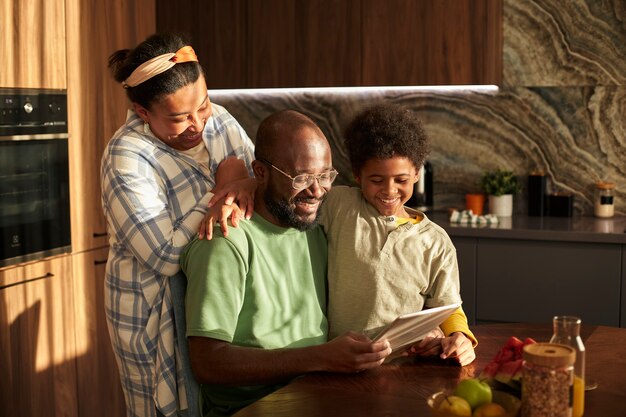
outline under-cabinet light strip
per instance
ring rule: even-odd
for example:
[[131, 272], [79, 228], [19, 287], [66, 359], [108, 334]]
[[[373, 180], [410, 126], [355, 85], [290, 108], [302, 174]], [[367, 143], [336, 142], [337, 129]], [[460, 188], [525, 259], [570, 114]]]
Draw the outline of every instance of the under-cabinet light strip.
[[296, 88], [268, 88], [246, 89], [209, 89], [211, 97], [216, 97], [222, 95], [245, 94], [262, 94], [285, 93], [354, 93], [372, 91], [405, 91], [428, 92], [498, 92], [498, 85], [448, 85], [446, 86], [382, 86], [362, 87], [318, 87]]

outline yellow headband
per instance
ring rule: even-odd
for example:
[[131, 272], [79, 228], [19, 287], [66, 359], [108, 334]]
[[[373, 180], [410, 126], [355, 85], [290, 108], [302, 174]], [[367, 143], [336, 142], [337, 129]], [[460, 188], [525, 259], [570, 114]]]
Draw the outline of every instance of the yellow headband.
[[125, 88], [135, 87], [153, 77], [166, 71], [178, 63], [189, 62], [198, 62], [197, 56], [191, 46], [184, 46], [174, 53], [169, 53], [157, 56], [145, 62], [136, 68], [126, 80], [122, 83]]

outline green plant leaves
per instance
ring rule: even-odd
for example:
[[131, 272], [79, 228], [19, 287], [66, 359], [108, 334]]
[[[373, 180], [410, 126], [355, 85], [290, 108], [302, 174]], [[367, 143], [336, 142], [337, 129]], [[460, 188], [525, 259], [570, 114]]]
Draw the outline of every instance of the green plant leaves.
[[487, 171], [480, 180], [479, 183], [480, 188], [487, 194], [498, 196], [509, 194], [515, 194], [522, 190], [518, 179], [512, 171], [498, 169], [494, 171]]

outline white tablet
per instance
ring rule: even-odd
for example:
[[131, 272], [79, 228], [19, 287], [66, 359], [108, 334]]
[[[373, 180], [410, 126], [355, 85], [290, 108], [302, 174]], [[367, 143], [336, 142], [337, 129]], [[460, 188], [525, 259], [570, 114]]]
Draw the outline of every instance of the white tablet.
[[391, 345], [393, 357], [393, 353], [400, 353], [403, 349], [416, 342], [424, 338], [428, 333], [436, 328], [460, 307], [460, 303], [455, 303], [449, 305], [427, 309], [418, 312], [405, 314], [399, 316], [391, 323], [385, 327], [376, 335], [375, 340], [387, 339]]

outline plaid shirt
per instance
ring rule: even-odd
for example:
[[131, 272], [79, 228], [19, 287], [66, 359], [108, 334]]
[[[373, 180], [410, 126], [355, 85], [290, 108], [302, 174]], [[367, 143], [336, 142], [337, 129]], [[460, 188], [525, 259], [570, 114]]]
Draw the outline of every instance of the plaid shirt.
[[[171, 148], [156, 138], [133, 111], [129, 111], [126, 122], [114, 135], [104, 152], [101, 167], [103, 209], [107, 220], [110, 246], [105, 283], [105, 308], [110, 336], [117, 359], [129, 416], [156, 416], [156, 407], [166, 416], [176, 415], [177, 410], [188, 408], [173, 320], [173, 307], [167, 279], [180, 271], [179, 256], [183, 248], [197, 232], [200, 222], [203, 218], [215, 183], [214, 176], [207, 177], [193, 159]], [[234, 155], [243, 160], [250, 170], [254, 146], [239, 123], [221, 106], [212, 103], [213, 113], [203, 130], [203, 139], [210, 156], [210, 172], [215, 173], [219, 163], [228, 156]]]

